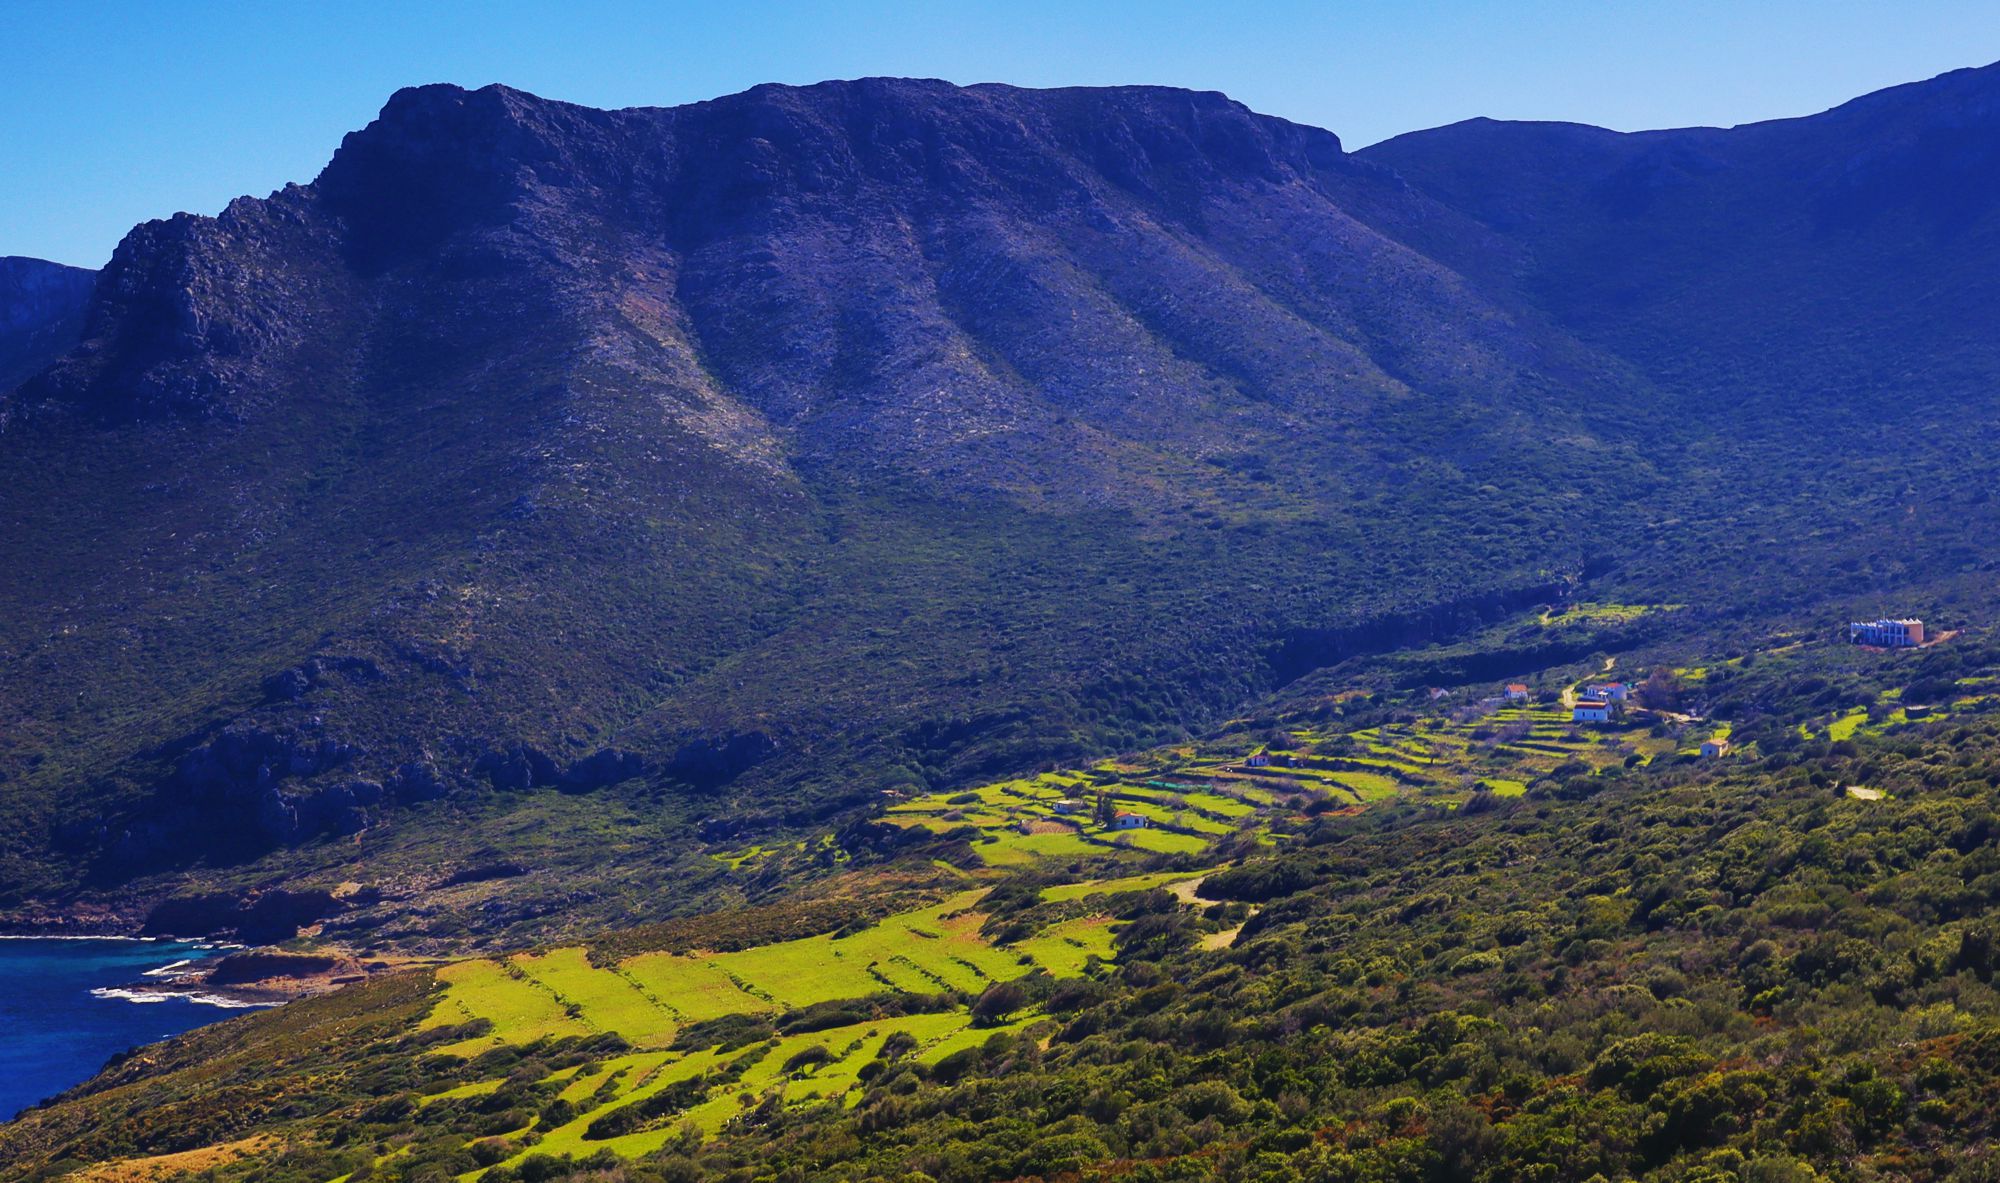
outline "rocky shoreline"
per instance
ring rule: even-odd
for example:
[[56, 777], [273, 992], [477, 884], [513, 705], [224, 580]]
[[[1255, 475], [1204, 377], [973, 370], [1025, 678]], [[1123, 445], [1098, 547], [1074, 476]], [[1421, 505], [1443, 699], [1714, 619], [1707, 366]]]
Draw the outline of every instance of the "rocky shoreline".
[[225, 950], [222, 956], [190, 956], [144, 972], [139, 980], [91, 990], [93, 996], [144, 1004], [178, 999], [235, 1010], [266, 1007], [328, 992], [399, 966], [382, 958], [363, 960], [341, 952], [289, 952], [202, 939], [124, 932], [27, 930], [16, 924], [15, 931], [0, 932], [0, 940], [109, 940], [167, 944], [193, 944], [201, 950]]
[[393, 962], [378, 959], [363, 961], [341, 953], [295, 953], [264, 949], [241, 949], [215, 959], [195, 960], [149, 972], [149, 981], [100, 993], [104, 996], [142, 1002], [178, 997], [218, 1006], [242, 1008], [274, 1006], [300, 998], [324, 994], [394, 968]]

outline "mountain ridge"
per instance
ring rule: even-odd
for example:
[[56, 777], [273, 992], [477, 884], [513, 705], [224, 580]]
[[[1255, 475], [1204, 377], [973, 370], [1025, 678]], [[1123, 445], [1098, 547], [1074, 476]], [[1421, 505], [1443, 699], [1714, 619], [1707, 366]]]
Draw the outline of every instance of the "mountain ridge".
[[[1869, 389], [1909, 388], [1912, 370], [1991, 373], [1998, 362], [1978, 334], [1961, 331], [2000, 298], [1976, 261], [1994, 249], [1995, 132], [2000, 129], [2000, 64], [1879, 91], [1814, 115], [1735, 126], [1620, 133], [1571, 125], [1486, 122], [1415, 132], [1372, 146], [1361, 153], [1520, 245], [1526, 261], [1506, 280], [1570, 331], [1637, 364], [1668, 390], [1730, 392], [1703, 409], [1732, 405], [1772, 410], [1771, 390], [1795, 378], [1820, 388], [1819, 408], [1837, 410]], [[1426, 245], [1447, 262], [1468, 251], [1442, 238]]]

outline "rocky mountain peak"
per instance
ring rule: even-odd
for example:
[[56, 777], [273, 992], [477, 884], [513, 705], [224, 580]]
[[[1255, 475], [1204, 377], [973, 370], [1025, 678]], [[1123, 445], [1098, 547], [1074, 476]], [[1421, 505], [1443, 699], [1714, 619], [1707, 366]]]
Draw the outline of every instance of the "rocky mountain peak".
[[1203, 236], [1220, 193], [1290, 188], [1320, 216], [1337, 216], [1337, 187], [1372, 171], [1349, 160], [1334, 135], [1257, 114], [1220, 94], [1159, 87], [1035, 90], [996, 85], [961, 88], [936, 80], [873, 78], [800, 87], [770, 85], [692, 106], [602, 111], [540, 98], [511, 88], [432, 85], [398, 90], [371, 124], [347, 136], [317, 180], [259, 200], [239, 199], [215, 219], [184, 215], [135, 228], [108, 268], [82, 353], [28, 393], [29, 400], [120, 416], [163, 411], [234, 420], [282, 391], [296, 351], [347, 310], [303, 311], [308, 292], [346, 290], [403, 267], [502, 271], [533, 287], [544, 305], [610, 301], [628, 260], [657, 255], [641, 273], [670, 258], [735, 287], [759, 271], [730, 263], [741, 251], [822, 252], [844, 235], [855, 258], [794, 259], [784, 283], [798, 293], [844, 268], [901, 260], [878, 284], [916, 291], [929, 284], [918, 239], [950, 225], [1020, 226], [1000, 234], [1017, 245], [1070, 224], [1145, 234], [1171, 223]]

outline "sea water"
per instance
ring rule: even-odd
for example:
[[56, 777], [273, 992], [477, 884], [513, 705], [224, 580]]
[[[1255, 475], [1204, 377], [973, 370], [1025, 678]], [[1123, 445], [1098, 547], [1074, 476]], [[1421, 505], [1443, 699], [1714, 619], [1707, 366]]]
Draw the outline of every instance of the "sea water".
[[235, 1001], [190, 990], [163, 994], [131, 989], [135, 984], [172, 981], [173, 973], [224, 951], [188, 942], [92, 938], [0, 938], [0, 1121], [9, 1120], [25, 1108], [88, 1079], [120, 1052], [244, 1012]]

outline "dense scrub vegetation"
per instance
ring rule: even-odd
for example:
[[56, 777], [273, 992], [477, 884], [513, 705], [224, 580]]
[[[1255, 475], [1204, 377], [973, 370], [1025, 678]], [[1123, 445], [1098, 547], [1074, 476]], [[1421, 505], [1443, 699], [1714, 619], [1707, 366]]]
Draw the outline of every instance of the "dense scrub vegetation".
[[[844, 1158], [855, 1178], [916, 1168], [939, 1179], [1007, 1178], [1092, 1168], [1134, 1178], [1497, 1179], [1796, 1179], [1834, 1177], [1984, 1178], [1977, 1146], [1992, 1128], [2000, 996], [1993, 991], [2000, 735], [1985, 726], [1779, 757], [1725, 776], [1686, 770], [1599, 787], [1575, 806], [1531, 798], [1479, 818], [1436, 820], [1379, 812], [1354, 833], [1330, 825], [1311, 848], [1275, 865], [1310, 871], [1312, 886], [1285, 895], [1289, 874], [1215, 885], [1269, 901], [1224, 955], [1130, 941], [1105, 999], [1066, 1016], [1046, 1048], [1011, 1039], [990, 1044], [973, 1083], [886, 1072], [854, 1113], [806, 1112], [715, 1144], [701, 1162], [823, 1178]], [[1847, 799], [1833, 786], [1861, 781], [1894, 787], [1893, 803]]]
[[[1277, 853], [1248, 849], [1235, 867], [1209, 874], [1192, 906], [1139, 878], [1111, 901], [1116, 958], [1065, 981], [1035, 974], [962, 997], [861, 996], [763, 1016], [723, 1017], [682, 1031], [688, 1076], [656, 1079], [644, 1102], [589, 1114], [624, 1087], [589, 1075], [631, 1053], [611, 1033], [477, 1049], [484, 1028], [416, 1026], [429, 986], [408, 977], [371, 985], [388, 1007], [339, 995], [170, 1043], [0, 1134], [0, 1155], [18, 1166], [161, 1153], [277, 1130], [286, 1149], [212, 1169], [214, 1179], [415, 1183], [486, 1169], [485, 1180], [884, 1179], [1577, 1180], [1981, 1179], [2000, 1109], [2000, 724], [1982, 690], [1997, 668], [1986, 640], [1887, 658], [1832, 645], [1790, 646], [1678, 671], [1685, 694], [1733, 723], [1743, 758], [1555, 767], [1509, 799], [1477, 792], [1456, 810], [1415, 796], [1306, 819]], [[683, 1115], [746, 1081], [810, 1080], [841, 1056], [840, 1045], [798, 1043], [843, 1024], [879, 1032], [838, 1102], [746, 1096], [737, 1115], [701, 1126]], [[1084, 911], [1042, 871], [1000, 881], [983, 903], [992, 940], [1014, 939]], [[1913, 722], [1878, 721], [1831, 739], [1823, 722], [1860, 702], [1944, 700], [1957, 709]], [[970, 1008], [973, 1036], [921, 1056], [897, 1023], [921, 1032], [941, 1008]], [[738, 919], [731, 941], [792, 937], [799, 920], [778, 909]], [[581, 1128], [580, 1144], [538, 1153], [539, 1129]], [[644, 1156], [620, 1159], [615, 1139], [651, 1130]], [[1357, 724], [1391, 708], [1350, 700]]]

